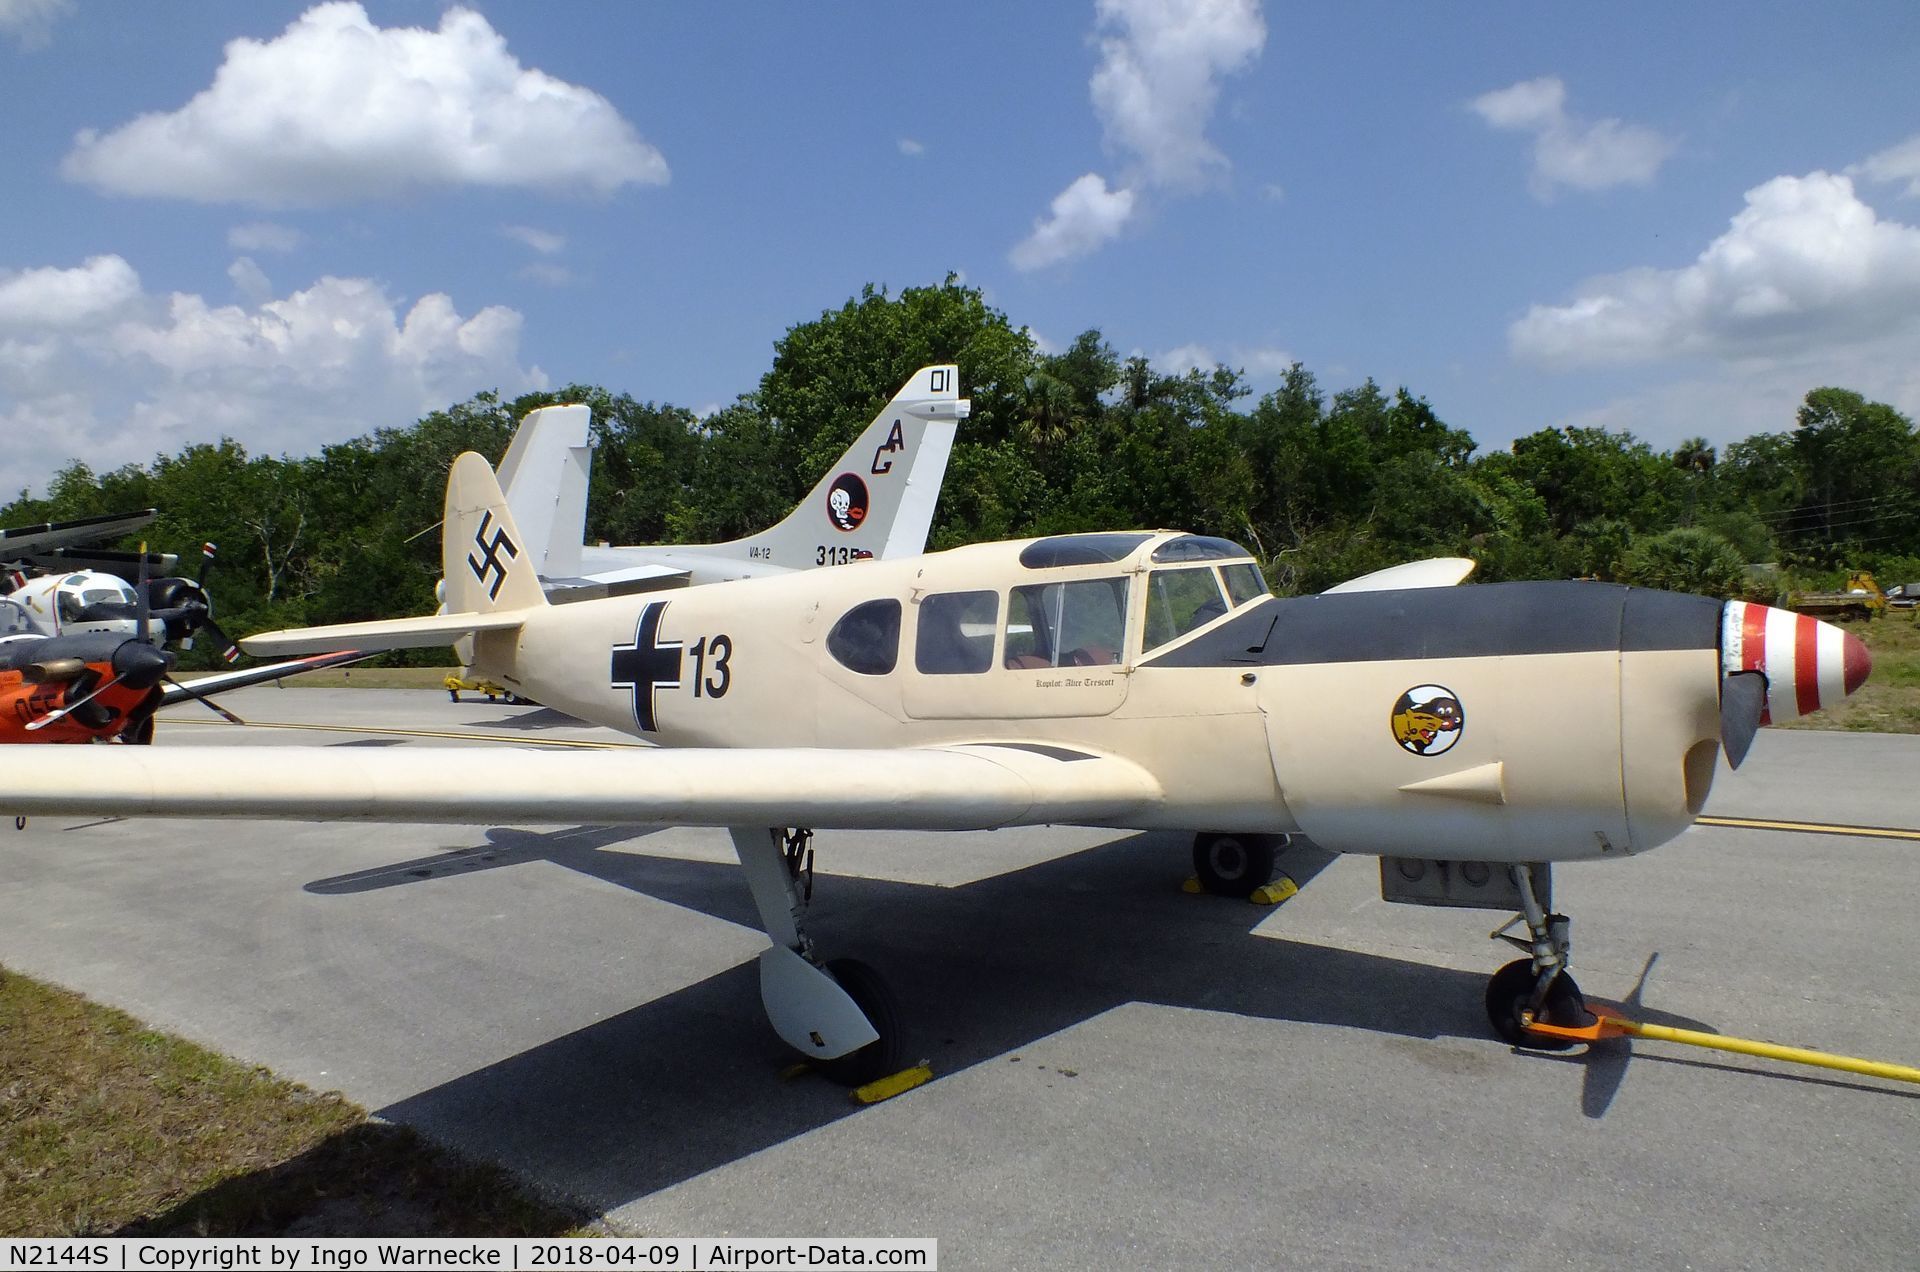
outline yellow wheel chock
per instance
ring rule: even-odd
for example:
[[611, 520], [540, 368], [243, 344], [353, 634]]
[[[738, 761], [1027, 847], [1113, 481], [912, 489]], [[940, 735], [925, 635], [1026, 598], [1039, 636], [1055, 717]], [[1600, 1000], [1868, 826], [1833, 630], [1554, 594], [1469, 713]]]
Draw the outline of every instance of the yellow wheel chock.
[[888, 1100], [924, 1084], [932, 1079], [933, 1073], [930, 1067], [923, 1062], [856, 1088], [851, 1093], [854, 1100], [864, 1105], [869, 1105]]
[[1628, 1036], [1688, 1045], [1785, 1062], [1815, 1066], [1859, 1075], [1920, 1084], [1920, 1068], [1869, 1060], [1743, 1038], [1633, 1021], [1613, 1013], [1618, 1010], [1590, 1000], [1586, 1007], [1597, 1017], [1594, 1024], [1582, 1027], [1557, 1026], [1522, 1015], [1523, 1027], [1530, 1033], [1561, 1040], [1591, 1043], [1613, 1037]]
[[[1266, 906], [1279, 905], [1299, 892], [1299, 887], [1288, 875], [1280, 874], [1273, 881], [1254, 890], [1247, 899], [1256, 904]], [[1200, 895], [1206, 890], [1197, 876], [1189, 876], [1182, 885], [1182, 891], [1191, 895]]]

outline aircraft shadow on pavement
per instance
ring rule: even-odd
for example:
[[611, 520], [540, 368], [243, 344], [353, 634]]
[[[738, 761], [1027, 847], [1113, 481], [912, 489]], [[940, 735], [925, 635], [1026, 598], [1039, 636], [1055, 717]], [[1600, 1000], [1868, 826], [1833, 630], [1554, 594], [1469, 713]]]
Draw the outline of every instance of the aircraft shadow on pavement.
[[595, 728], [600, 727], [552, 708], [542, 706], [530, 711], [522, 711], [487, 720], [461, 721], [463, 726], [529, 731], [558, 728]]
[[[1142, 834], [955, 888], [822, 874], [807, 922], [824, 954], [861, 956], [879, 969], [897, 996], [909, 1055], [927, 1058], [939, 1076], [1017, 1054], [1021, 1048], [1126, 1004], [1143, 1003], [1363, 1029], [1416, 1038], [1485, 1037], [1482, 975], [1251, 933], [1272, 909], [1180, 892], [1189, 841], [1183, 835]], [[756, 966], [751, 961], [381, 1109], [380, 1114], [480, 1157], [498, 1161], [586, 1204], [611, 1209], [853, 1114], [847, 1092], [817, 1077], [780, 1078], [791, 1057], [763, 1020]], [[604, 850], [633, 837], [630, 830], [581, 826], [549, 835], [496, 828], [487, 847], [314, 882], [308, 891], [341, 894], [420, 881], [436, 874], [544, 860], [728, 922], [759, 926], [738, 866]], [[1303, 885], [1333, 858], [1312, 845], [1295, 845], [1281, 866]]]

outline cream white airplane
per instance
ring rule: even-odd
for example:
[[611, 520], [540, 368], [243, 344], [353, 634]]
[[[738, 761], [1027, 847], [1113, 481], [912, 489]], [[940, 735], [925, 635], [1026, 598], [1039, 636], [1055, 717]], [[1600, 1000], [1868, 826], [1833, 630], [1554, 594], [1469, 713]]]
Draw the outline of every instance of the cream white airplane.
[[589, 408], [583, 405], [551, 406], [530, 412], [519, 425], [499, 468], [499, 480], [550, 601], [568, 601], [783, 573], [796, 569], [923, 553], [958, 423], [970, 414], [970, 401], [959, 397], [957, 365], [926, 366], [915, 373], [788, 516], [765, 531], [734, 541], [695, 545], [594, 546], [582, 544], [592, 455]]
[[521, 749], [118, 748], [75, 762], [49, 747], [0, 769], [0, 813], [727, 827], [771, 943], [759, 960], [763, 1002], [779, 1036], [839, 1078], [860, 1082], [896, 1069], [900, 1043], [883, 987], [864, 964], [823, 961], [805, 932], [811, 853], [798, 827], [961, 830], [1050, 823], [1195, 831], [1195, 865], [1210, 890], [1245, 895], [1270, 878], [1276, 850], [1295, 832], [1334, 852], [1380, 855], [1387, 901], [1519, 910], [1527, 955], [1492, 977], [1486, 1005], [1501, 1037], [1551, 1047], [1528, 1023], [1588, 1023], [1567, 965], [1569, 920], [1551, 911], [1550, 863], [1626, 857], [1672, 840], [1702, 811], [1723, 745], [1738, 764], [1759, 726], [1834, 704], [1866, 679], [1867, 650], [1839, 628], [1768, 607], [1594, 583], [1546, 582], [1454, 587], [1469, 562], [1414, 563], [1320, 596], [1273, 599], [1246, 551], [1225, 540], [1164, 531], [1061, 536], [560, 606], [548, 604], [492, 471], [471, 453], [450, 470], [443, 550], [450, 614], [254, 636], [244, 644], [257, 654], [442, 645], [472, 635], [477, 669], [531, 699], [660, 744], [658, 749], [559, 754]]

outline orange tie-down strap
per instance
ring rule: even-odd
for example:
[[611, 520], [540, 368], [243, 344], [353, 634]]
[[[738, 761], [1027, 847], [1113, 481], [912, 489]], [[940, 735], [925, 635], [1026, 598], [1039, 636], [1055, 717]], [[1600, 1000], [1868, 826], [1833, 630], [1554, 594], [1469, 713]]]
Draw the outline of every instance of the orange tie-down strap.
[[1628, 1036], [1700, 1047], [1780, 1061], [1814, 1066], [1885, 1079], [1920, 1084], [1920, 1068], [1859, 1058], [1719, 1034], [1633, 1021], [1608, 1004], [1589, 1001], [1587, 1007], [1596, 1017], [1594, 1024], [1581, 1027], [1560, 1026], [1532, 1020], [1525, 1021], [1527, 1031], [1540, 1036], [1569, 1041], [1592, 1043], [1615, 1037]]

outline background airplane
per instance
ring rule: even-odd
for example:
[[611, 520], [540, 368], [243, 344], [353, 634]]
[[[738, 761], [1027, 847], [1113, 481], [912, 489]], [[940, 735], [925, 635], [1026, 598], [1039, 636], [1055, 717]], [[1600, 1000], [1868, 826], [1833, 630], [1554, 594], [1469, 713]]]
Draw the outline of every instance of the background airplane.
[[595, 546], [583, 544], [592, 453], [589, 409], [582, 405], [551, 406], [530, 412], [520, 424], [500, 464], [498, 478], [548, 599], [563, 601], [781, 573], [789, 570], [916, 554], [924, 550], [958, 422], [970, 415], [970, 401], [959, 396], [957, 365], [923, 367], [909, 379], [794, 510], [776, 526], [742, 539], [706, 545]]
[[889, 1073], [901, 1057], [896, 1011], [872, 968], [820, 956], [804, 929], [814, 848], [810, 828], [961, 830], [1048, 823], [1194, 831], [1194, 865], [1210, 890], [1244, 896], [1268, 878], [1284, 835], [1302, 831], [1326, 851], [1382, 856], [1382, 897], [1393, 902], [1518, 910], [1526, 956], [1492, 976], [1488, 1020], [1502, 1038], [1547, 1047], [1530, 1022], [1583, 1023], [1588, 1014], [1567, 968], [1570, 922], [1552, 910], [1551, 863], [1625, 857], [1672, 840], [1701, 812], [1722, 750], [1737, 765], [1760, 726], [1816, 710], [1859, 688], [1870, 668], [1864, 645], [1836, 627], [1761, 606], [1594, 583], [1557, 582], [1451, 587], [1458, 565], [1389, 571], [1335, 594], [1273, 599], [1246, 551], [1224, 540], [1145, 530], [986, 544], [862, 567], [741, 580], [672, 593], [548, 605], [492, 471], [471, 453], [450, 470], [443, 543], [449, 614], [251, 637], [254, 652], [431, 646], [472, 635], [478, 668], [540, 702], [670, 748], [593, 754], [298, 748], [120, 751], [82, 768], [42, 752], [0, 774], [0, 812], [508, 823], [688, 824], [728, 827], [771, 946], [759, 959], [763, 1002], [776, 1032], [805, 1056], [850, 1082]]
[[[5, 575], [0, 591], [9, 591], [27, 581], [30, 572], [64, 573], [85, 569], [124, 569], [130, 574], [140, 567], [135, 554], [98, 549], [81, 552], [82, 546], [122, 537], [150, 523], [158, 514], [152, 508], [0, 530], [0, 573]], [[149, 557], [148, 568], [155, 573], [171, 570], [178, 560], [173, 555], [166, 554]]]
[[47, 636], [33, 629], [24, 609], [9, 598], [0, 598], [0, 744], [116, 741], [147, 745], [155, 735], [154, 715], [160, 708], [193, 698], [238, 724], [238, 718], [209, 700], [213, 694], [367, 658], [360, 651], [335, 651], [202, 677], [184, 684], [170, 678], [175, 656], [137, 624], [131, 633], [96, 631]]

